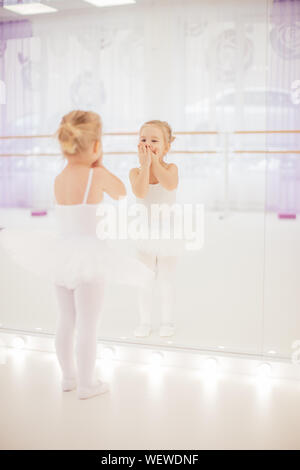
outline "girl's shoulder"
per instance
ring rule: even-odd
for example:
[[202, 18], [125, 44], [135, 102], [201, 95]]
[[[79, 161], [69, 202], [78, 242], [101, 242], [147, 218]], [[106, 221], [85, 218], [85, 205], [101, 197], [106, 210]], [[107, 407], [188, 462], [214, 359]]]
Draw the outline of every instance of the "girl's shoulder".
[[76, 168], [68, 169], [64, 168], [54, 179], [54, 187], [59, 189], [60, 188], [64, 188], [66, 184], [69, 185], [77, 185], [75, 186], [85, 185], [87, 180], [87, 176], [89, 172], [90, 169], [87, 167], [79, 167], [81, 168]]
[[169, 163], [165, 162], [168, 168], [178, 168], [176, 164], [174, 163]]
[[62, 172], [55, 176], [54, 181], [54, 186], [57, 187], [60, 185], [64, 178], [64, 169]]
[[[129, 177], [133, 177], [139, 174], [141, 170], [141, 167], [134, 167], [136, 168], [131, 168], [129, 172]], [[167, 169], [171, 169], [178, 170], [178, 168], [176, 164], [172, 163], [168, 163], [163, 161], [162, 163], [165, 168]]]
[[176, 168], [177, 170], [177, 165], [175, 163], [171, 162], [169, 163], [163, 160], [162, 163], [164, 167], [168, 169], [171, 168]]
[[141, 169], [140, 167], [135, 167], [137, 168], [131, 168], [129, 172], [129, 177], [130, 179], [133, 178], [139, 174]]
[[132, 173], [138, 173], [141, 169], [141, 167], [133, 167], [135, 168], [131, 168], [129, 172], [130, 173], [134, 174]]
[[178, 168], [176, 164], [174, 163], [166, 163], [167, 166], [166, 167], [168, 170], [173, 172], [174, 174], [175, 172], [178, 173]]
[[64, 168], [57, 176], [56, 174], [55, 180], [62, 181], [66, 179], [73, 179], [82, 177], [84, 178], [89, 173], [92, 168], [93, 172], [93, 173], [97, 173], [101, 167], [97, 167], [79, 166], [81, 167], [68, 168]]

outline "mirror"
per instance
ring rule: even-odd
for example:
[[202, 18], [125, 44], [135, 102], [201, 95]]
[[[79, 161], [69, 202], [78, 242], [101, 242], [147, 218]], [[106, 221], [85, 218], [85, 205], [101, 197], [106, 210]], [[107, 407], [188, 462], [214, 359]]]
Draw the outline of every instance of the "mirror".
[[300, 6], [298, 2], [274, 2], [270, 9], [268, 56], [268, 65], [267, 129], [271, 131], [267, 136], [267, 147], [266, 188], [266, 201], [264, 279], [264, 351], [266, 355], [299, 364], [300, 328], [299, 309], [300, 295], [298, 283], [300, 269], [299, 260], [300, 253], [299, 244], [299, 160], [300, 98], [300, 84], [299, 80], [300, 62], [299, 48], [295, 42], [295, 38], [285, 33], [293, 30], [300, 15]]
[[[245, 354], [260, 354], [267, 338], [264, 327], [272, 328], [272, 322], [263, 317], [266, 289], [273, 290], [271, 256], [266, 252], [268, 287], [264, 283], [265, 241], [266, 215], [266, 174], [265, 135], [245, 132], [266, 130], [265, 94], [267, 85], [266, 60], [268, 21], [267, 12], [268, 0], [234, 1], [220, 1], [150, 1], [144, 0], [132, 5], [105, 9], [105, 14], [88, 4], [68, 11], [68, 15], [38, 15], [22, 22], [7, 20], [0, 24], [4, 39], [3, 58], [7, 72], [6, 91], [8, 99], [2, 107], [1, 136], [10, 137], [1, 141], [0, 164], [1, 192], [0, 227], [53, 227], [52, 184], [63, 164], [57, 143], [52, 137], [63, 114], [72, 109], [93, 109], [101, 115], [104, 125], [104, 164], [126, 184], [129, 204], [135, 202], [128, 176], [131, 168], [139, 166], [136, 154], [140, 125], [151, 118], [170, 122], [176, 138], [165, 161], [176, 163], [179, 171], [177, 202], [204, 205], [204, 245], [199, 251], [185, 253], [178, 259], [173, 288], [176, 331], [172, 337], [161, 337], [158, 330], [161, 312], [161, 299], [158, 290], [154, 292], [152, 317], [153, 333], [147, 338], [136, 338], [133, 333], [138, 321], [137, 289], [123, 286], [109, 286], [106, 291], [98, 337], [158, 345], [164, 344]], [[53, 286], [15, 266], [2, 249], [0, 272], [0, 321], [2, 330], [17, 330], [56, 333], [57, 305]], [[132, 249], [132, 245], [124, 243], [123, 250]], [[272, 318], [273, 306], [268, 315]]]

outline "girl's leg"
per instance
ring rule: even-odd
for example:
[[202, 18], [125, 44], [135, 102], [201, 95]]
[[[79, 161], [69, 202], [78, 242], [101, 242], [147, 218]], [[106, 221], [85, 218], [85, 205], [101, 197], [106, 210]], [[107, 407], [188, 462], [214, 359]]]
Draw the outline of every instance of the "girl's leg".
[[174, 281], [177, 263], [177, 256], [158, 256], [157, 263], [157, 277], [158, 285], [161, 297], [161, 303], [162, 313], [160, 333], [161, 336], [169, 336], [174, 333], [174, 310], [175, 288]]
[[[153, 281], [151, 281], [142, 287], [139, 287], [138, 292], [139, 323], [137, 327], [134, 332], [135, 336], [148, 336], [151, 331], [151, 310], [153, 298]], [[154, 270], [156, 266], [156, 256], [153, 254], [149, 254], [144, 252], [138, 251], [138, 256], [139, 260], [146, 264], [149, 268]]]
[[94, 377], [97, 349], [97, 329], [100, 317], [102, 307], [105, 281], [93, 283], [83, 283], [74, 290], [74, 295], [76, 310], [76, 327], [77, 331], [76, 346], [76, 354], [78, 378], [78, 390], [88, 390], [95, 384]]
[[56, 352], [63, 376], [63, 381], [75, 381], [76, 374], [73, 351], [74, 347], [75, 315], [76, 317], [73, 291], [62, 286], [55, 285], [57, 299], [58, 301], [59, 312], [56, 330], [55, 341], [55, 346]]

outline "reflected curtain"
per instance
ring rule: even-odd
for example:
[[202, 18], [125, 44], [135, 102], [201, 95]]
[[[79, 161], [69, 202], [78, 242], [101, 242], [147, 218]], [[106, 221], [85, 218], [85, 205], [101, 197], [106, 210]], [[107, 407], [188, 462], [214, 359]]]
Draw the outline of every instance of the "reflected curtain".
[[[30, 95], [28, 91], [30, 84], [30, 69], [29, 58], [31, 54], [30, 41], [32, 34], [31, 22], [25, 21], [0, 22], [0, 76], [2, 95], [0, 110], [1, 114], [0, 127], [1, 136], [20, 135], [27, 135], [32, 132], [31, 113], [32, 104]], [[0, 201], [1, 207], [25, 207], [32, 202], [32, 184], [31, 163], [23, 157], [0, 157]], [[27, 139], [26, 143], [16, 140], [0, 140], [0, 154], [17, 154], [26, 152], [26, 148], [30, 149], [32, 145], [31, 139]]]
[[[272, 94], [267, 102], [267, 129], [272, 130], [300, 130], [300, 0], [274, 0], [270, 12], [269, 49], [269, 61], [268, 88], [277, 92]], [[280, 155], [269, 154], [267, 169], [267, 187], [266, 210], [276, 212], [282, 217], [291, 217], [300, 213], [300, 154], [293, 153], [292, 150], [300, 150], [300, 133], [291, 133], [285, 134], [279, 133], [267, 135], [267, 147], [271, 152], [278, 147], [288, 152]]]
[[[133, 6], [104, 9], [80, 9], [80, 13], [68, 10], [68, 15], [37, 15], [29, 21], [1, 23], [1, 72], [7, 92], [6, 104], [1, 104], [1, 135], [51, 135], [56, 130], [62, 115], [76, 108], [96, 110], [102, 116], [105, 132], [122, 131], [137, 132], [144, 121], [151, 119], [168, 120], [175, 131], [194, 131], [209, 130], [230, 131], [238, 129], [265, 129], [265, 105], [267, 30], [268, 26], [267, 7], [269, 0], [228, 0], [224, 9], [224, 0], [146, 0]], [[179, 198], [204, 202], [208, 209], [221, 209], [224, 203], [224, 136], [202, 135], [178, 135], [173, 145], [173, 150], [205, 151], [201, 154], [170, 154], [167, 159], [178, 164], [180, 173]], [[0, 157], [1, 198], [0, 207], [50, 207], [53, 178], [64, 163], [61, 157], [15, 157], [8, 159]], [[265, 155], [231, 155], [229, 164], [230, 208], [241, 210], [265, 210]], [[26, 154], [42, 153], [46, 155], [59, 154], [57, 142], [51, 138], [0, 141], [1, 153]], [[104, 156], [105, 164], [128, 184], [128, 169], [138, 163], [136, 155]], [[103, 144], [105, 152], [136, 150], [136, 136], [105, 136]], [[265, 142], [256, 137], [242, 140], [236, 135], [230, 148], [262, 148]], [[208, 153], [217, 148], [217, 154]]]

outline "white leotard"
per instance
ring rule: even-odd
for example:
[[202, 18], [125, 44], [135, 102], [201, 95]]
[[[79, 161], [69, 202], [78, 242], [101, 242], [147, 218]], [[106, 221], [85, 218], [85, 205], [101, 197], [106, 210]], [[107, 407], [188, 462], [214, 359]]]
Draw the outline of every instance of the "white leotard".
[[92, 181], [93, 171], [92, 167], [89, 172], [87, 184], [82, 203], [80, 204], [66, 205], [55, 203], [55, 216], [57, 229], [61, 235], [66, 236], [85, 235], [96, 236], [96, 232], [98, 220], [96, 214], [96, 207], [100, 204], [87, 204], [87, 199]]
[[[174, 239], [174, 220], [172, 216], [170, 219], [170, 239], [164, 239], [162, 236], [162, 227], [160, 227], [159, 233], [160, 239], [141, 239], [136, 241], [136, 246], [138, 250], [162, 256], [169, 256], [178, 255], [182, 253], [184, 249], [184, 240]], [[143, 199], [137, 197], [135, 202], [143, 204], [147, 208], [149, 233], [153, 223], [155, 224], [160, 222], [152, 218], [151, 222], [151, 208], [153, 204], [166, 204], [170, 206], [176, 203], [176, 197], [177, 189], [171, 190], [167, 190], [160, 182], [153, 184], [149, 183], [148, 191], [146, 195]]]

